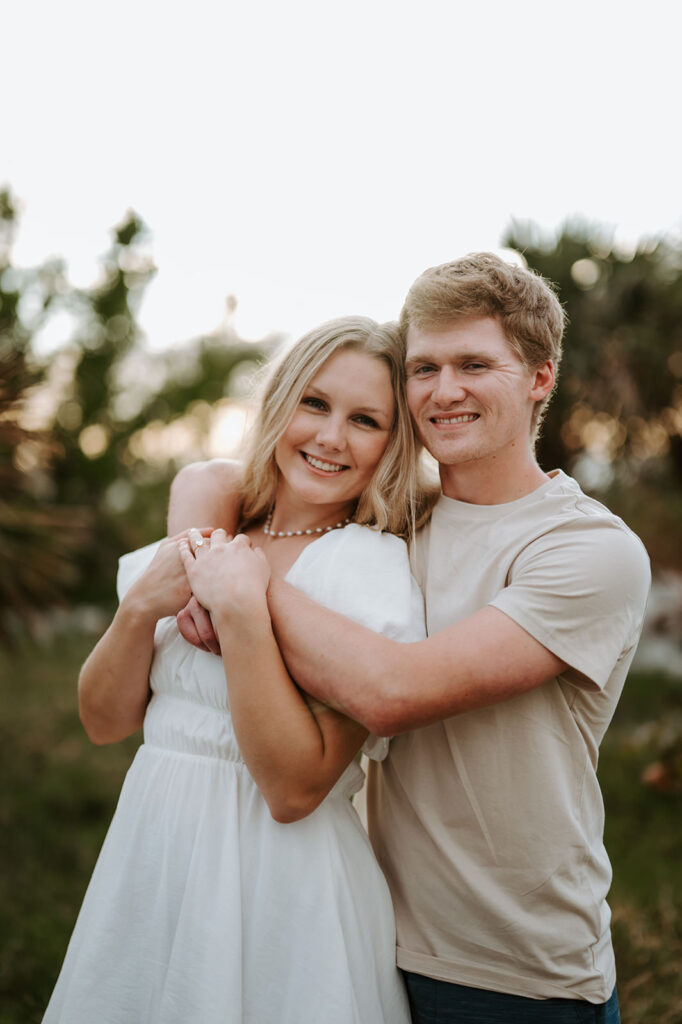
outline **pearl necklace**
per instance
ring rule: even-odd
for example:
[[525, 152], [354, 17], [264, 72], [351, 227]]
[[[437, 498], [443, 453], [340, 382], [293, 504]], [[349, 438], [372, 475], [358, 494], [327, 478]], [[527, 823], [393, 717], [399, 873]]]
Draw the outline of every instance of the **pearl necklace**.
[[350, 523], [350, 517], [333, 525], [326, 526], [301, 530], [279, 531], [274, 531], [271, 526], [274, 510], [274, 506], [268, 514], [263, 529], [263, 533], [275, 539], [287, 537], [312, 535], [315, 534], [323, 534], [344, 527]]

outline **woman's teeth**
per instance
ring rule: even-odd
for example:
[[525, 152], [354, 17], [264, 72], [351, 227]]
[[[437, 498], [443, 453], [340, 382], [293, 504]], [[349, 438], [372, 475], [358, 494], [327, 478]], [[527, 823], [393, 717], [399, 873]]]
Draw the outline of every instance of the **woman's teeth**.
[[306, 453], [302, 453], [306, 461], [314, 467], [327, 472], [341, 472], [345, 467], [341, 465], [326, 462], [322, 460], [309, 455]]

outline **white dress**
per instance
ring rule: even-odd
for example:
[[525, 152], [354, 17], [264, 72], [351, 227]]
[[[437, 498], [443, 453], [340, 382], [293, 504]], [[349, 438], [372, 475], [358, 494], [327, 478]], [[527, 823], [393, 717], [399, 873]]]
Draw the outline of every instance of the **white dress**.
[[[152, 695], [144, 721], [144, 738], [123, 785], [119, 803], [88, 888], [43, 1024], [396, 1024], [409, 1024], [409, 1013], [401, 979], [395, 966], [395, 927], [388, 888], [349, 796], [361, 788], [364, 775], [353, 761], [321, 805], [309, 817], [289, 825], [275, 822], [241, 757], [230, 718], [222, 659], [186, 644], [171, 617], [158, 622], [151, 676]], [[317, 601], [392, 637], [409, 642], [424, 637], [423, 601], [409, 570], [406, 546], [395, 537], [352, 524], [306, 546], [286, 578]], [[156, 544], [122, 557], [118, 592], [122, 594], [151, 561]], [[385, 754], [388, 741], [374, 741], [375, 753]]]

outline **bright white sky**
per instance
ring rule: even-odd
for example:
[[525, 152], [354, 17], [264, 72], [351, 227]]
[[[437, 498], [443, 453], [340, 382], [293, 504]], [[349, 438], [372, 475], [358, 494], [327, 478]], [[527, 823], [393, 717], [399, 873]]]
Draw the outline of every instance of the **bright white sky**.
[[679, 47], [682, 34], [682, 4], [675, 0], [573, 0], [569, 5], [540, 0], [346, 0], [332, 4], [329, 0], [117, 0], [109, 5], [82, 0], [19, 0], [3, 9], [1, 182], [7, 182], [25, 205], [14, 261], [29, 266], [55, 254], [66, 258], [74, 284], [87, 284], [95, 277], [94, 259], [108, 247], [109, 230], [132, 206], [151, 228], [157, 273], [140, 315], [153, 348], [173, 344], [218, 326], [228, 292], [238, 296], [237, 327], [245, 337], [280, 329], [295, 335], [329, 317], [357, 311], [383, 319], [396, 317], [406, 288], [423, 268], [472, 250], [496, 247], [512, 218], [531, 219], [549, 231], [574, 214], [605, 225], [626, 243], [661, 232], [682, 233]]

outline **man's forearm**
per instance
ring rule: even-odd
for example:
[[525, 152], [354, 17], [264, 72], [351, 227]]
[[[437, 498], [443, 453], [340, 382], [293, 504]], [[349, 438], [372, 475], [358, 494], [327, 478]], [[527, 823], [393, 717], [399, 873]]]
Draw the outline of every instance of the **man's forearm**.
[[278, 643], [293, 679], [307, 692], [363, 724], [372, 734], [389, 736], [437, 722], [448, 717], [512, 699], [558, 675], [566, 665], [504, 613], [488, 606], [428, 639], [409, 644], [391, 640], [321, 606], [281, 580], [272, 579], [268, 593], [268, 602]]
[[300, 591], [280, 579], [272, 578], [268, 592], [268, 602], [279, 647], [292, 677], [307, 693], [364, 725], [371, 733], [382, 734], [381, 711], [389, 700], [386, 685], [394, 659], [394, 648], [404, 647], [312, 601]]

